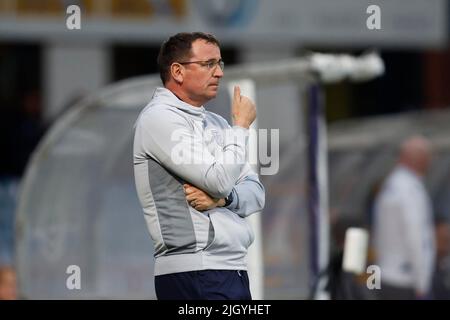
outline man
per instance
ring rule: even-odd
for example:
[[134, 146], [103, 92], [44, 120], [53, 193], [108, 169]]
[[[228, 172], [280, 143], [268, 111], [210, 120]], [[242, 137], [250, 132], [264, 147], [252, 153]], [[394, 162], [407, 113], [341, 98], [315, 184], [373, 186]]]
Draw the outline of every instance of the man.
[[134, 145], [134, 166], [136, 187], [155, 249], [155, 288], [158, 299], [251, 299], [245, 257], [254, 236], [246, 217], [263, 209], [265, 197], [263, 186], [247, 162], [248, 129], [256, 116], [256, 108], [251, 100], [240, 94], [240, 89], [236, 86], [232, 103], [233, 127], [229, 126], [223, 118], [205, 110], [204, 104], [216, 96], [224, 67], [217, 39], [211, 35], [202, 33], [180, 33], [171, 37], [161, 46], [158, 63], [164, 88], [157, 88], [150, 102], [141, 113], [136, 123]]
[[423, 182], [423, 177], [426, 173], [431, 159], [431, 151], [429, 143], [425, 138], [417, 136], [407, 139], [402, 145], [398, 165], [388, 177], [375, 201], [374, 224], [374, 246], [376, 257], [376, 263], [381, 269], [381, 285], [380, 298], [385, 299], [422, 299], [427, 298], [430, 291], [432, 273], [434, 269], [435, 251], [433, 217], [431, 203]]

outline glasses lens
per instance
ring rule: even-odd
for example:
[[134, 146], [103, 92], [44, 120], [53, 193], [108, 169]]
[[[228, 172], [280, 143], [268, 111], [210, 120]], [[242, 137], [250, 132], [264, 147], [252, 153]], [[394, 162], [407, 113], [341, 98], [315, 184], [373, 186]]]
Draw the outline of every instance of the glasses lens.
[[215, 69], [218, 65], [223, 72], [224, 69], [224, 62], [221, 60], [217, 61], [213, 60], [212, 61], [208, 61], [206, 65], [208, 68], [209, 69]]

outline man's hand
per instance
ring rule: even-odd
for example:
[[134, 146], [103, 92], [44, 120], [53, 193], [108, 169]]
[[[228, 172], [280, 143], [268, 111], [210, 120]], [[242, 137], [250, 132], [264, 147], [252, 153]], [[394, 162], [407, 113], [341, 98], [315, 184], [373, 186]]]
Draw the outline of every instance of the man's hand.
[[219, 199], [213, 198], [203, 191], [189, 184], [184, 184], [184, 188], [186, 199], [190, 205], [194, 208], [199, 211], [203, 211], [211, 209], [216, 207], [220, 207], [225, 205], [225, 199]]
[[234, 94], [232, 106], [232, 112], [233, 124], [239, 126], [243, 127], [248, 129], [253, 121], [255, 120], [256, 116], [256, 108], [253, 102], [249, 98], [245, 96], [241, 96], [240, 90], [240, 86], [234, 86]]

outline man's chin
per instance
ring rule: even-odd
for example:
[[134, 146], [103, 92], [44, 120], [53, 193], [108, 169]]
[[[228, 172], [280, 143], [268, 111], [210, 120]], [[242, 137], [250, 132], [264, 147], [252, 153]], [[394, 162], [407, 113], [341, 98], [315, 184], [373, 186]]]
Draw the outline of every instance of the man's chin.
[[209, 89], [211, 90], [207, 90], [210, 92], [208, 92], [210, 97], [213, 98], [215, 98], [217, 96], [218, 90], [218, 86], [213, 86]]

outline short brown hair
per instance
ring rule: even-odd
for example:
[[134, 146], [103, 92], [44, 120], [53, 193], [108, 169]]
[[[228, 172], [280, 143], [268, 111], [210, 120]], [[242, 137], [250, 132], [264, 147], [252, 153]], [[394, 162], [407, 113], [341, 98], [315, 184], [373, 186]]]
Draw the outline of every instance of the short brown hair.
[[205, 40], [206, 42], [214, 44], [220, 47], [219, 41], [211, 34], [200, 32], [195, 32], [191, 33], [179, 33], [172, 36], [162, 44], [158, 56], [157, 61], [161, 79], [164, 85], [169, 78], [169, 70], [172, 63], [186, 59], [190, 57], [191, 53], [192, 43], [199, 39]]

